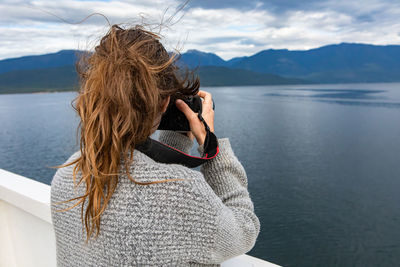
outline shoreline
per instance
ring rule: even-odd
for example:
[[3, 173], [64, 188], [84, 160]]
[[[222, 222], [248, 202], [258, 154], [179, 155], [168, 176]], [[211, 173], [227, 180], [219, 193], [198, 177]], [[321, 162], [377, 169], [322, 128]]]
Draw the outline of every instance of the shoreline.
[[76, 90], [61, 90], [59, 91], [45, 91], [29, 92], [8, 92], [4, 93], [0, 92], [0, 96], [3, 95], [10, 95], [27, 94], [43, 94], [58, 93], [62, 93], [79, 92]]
[[[202, 86], [202, 88], [206, 88], [225, 87], [257, 87], [266, 86], [270, 87], [272, 86], [276, 87], [289, 86], [329, 86], [348, 85], [346, 84], [352, 85], [361, 84], [365, 85], [366, 84], [370, 85], [389, 84], [400, 84], [400, 80], [395, 82], [364, 82], [342, 83], [324, 83], [296, 84], [282, 84], [260, 85], [229, 85], [207, 86]], [[6, 95], [27, 94], [38, 94], [57, 93], [78, 92], [78, 90], [74, 90], [72, 89], [70, 90], [59, 90], [45, 91], [23, 92], [6, 92], [4, 93], [0, 92], [0, 95]]]

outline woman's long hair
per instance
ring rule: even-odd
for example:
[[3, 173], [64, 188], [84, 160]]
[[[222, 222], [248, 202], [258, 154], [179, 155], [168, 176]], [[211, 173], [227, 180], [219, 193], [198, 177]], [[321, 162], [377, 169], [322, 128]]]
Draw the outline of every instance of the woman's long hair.
[[[81, 217], [86, 229], [86, 243], [90, 238], [96, 228], [96, 238], [100, 230], [100, 216], [104, 211], [117, 185], [120, 172], [124, 171], [132, 182], [142, 185], [179, 180], [183, 179], [170, 179], [144, 183], [133, 179], [130, 172], [130, 166], [133, 161], [133, 153], [135, 145], [142, 142], [151, 135], [155, 124], [160, 117], [163, 100], [171, 96], [170, 106], [176, 98], [197, 94], [199, 87], [199, 78], [194, 79], [182, 78], [175, 63], [176, 57], [168, 53], [160, 42], [157, 34], [145, 30], [140, 26], [124, 29], [117, 25], [113, 25], [97, 46], [94, 52], [82, 57], [76, 68], [80, 78], [80, 92], [75, 100], [74, 107], [80, 117], [80, 156], [75, 161], [57, 167], [61, 168], [75, 164], [73, 171], [73, 179], [75, 187], [79, 186], [82, 182], [86, 182], [86, 191], [84, 195], [58, 203], [65, 203], [73, 200], [77, 200], [73, 206], [59, 211], [65, 211], [73, 208], [81, 203]], [[84, 203], [88, 200], [87, 208], [83, 217]], [[79, 176], [79, 183], [75, 182]]]

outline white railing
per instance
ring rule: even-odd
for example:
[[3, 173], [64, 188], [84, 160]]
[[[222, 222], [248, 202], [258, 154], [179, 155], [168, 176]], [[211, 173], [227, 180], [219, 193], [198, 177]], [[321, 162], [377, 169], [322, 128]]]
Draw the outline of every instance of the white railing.
[[[15, 267], [56, 267], [56, 253], [55, 238], [52, 225], [50, 207], [50, 186], [22, 176], [0, 169], [0, 266]], [[226, 261], [220, 265], [223, 267], [278, 267], [276, 265], [245, 254]]]

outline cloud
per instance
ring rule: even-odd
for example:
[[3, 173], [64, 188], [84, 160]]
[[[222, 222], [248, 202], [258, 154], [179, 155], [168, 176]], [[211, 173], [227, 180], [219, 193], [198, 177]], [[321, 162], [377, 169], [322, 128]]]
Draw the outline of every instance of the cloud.
[[192, 1], [189, 5], [193, 7], [199, 7], [207, 9], [220, 9], [231, 8], [243, 10], [261, 9], [266, 10], [270, 12], [277, 13], [281, 13], [290, 10], [308, 9], [310, 7], [314, 7], [314, 5], [322, 1], [318, 0], [298, 1], [292, 0], [249, 0], [245, 1], [241, 0], [225, 0], [221, 1], [209, 0], [203, 0], [199, 1]]
[[[231, 0], [222, 1], [204, 0], [193, 0], [169, 22], [169, 27], [163, 27], [161, 33], [165, 37], [163, 43], [171, 50], [177, 48], [181, 50], [196, 49], [208, 52], [213, 52], [226, 59], [239, 56], [247, 56], [268, 48], [299, 50], [308, 49], [334, 43], [349, 42], [380, 44], [400, 44], [400, 2], [396, 0], [360, 0], [356, 1], [340, 0], [314, 0], [306, 1], [284, 0], [251, 0], [247, 1]], [[91, 13], [102, 13], [109, 19], [111, 24], [125, 22], [133, 24], [143, 21], [149, 23], [152, 30], [158, 31], [157, 23], [168, 20], [182, 4], [184, 0], [139, 0], [135, 1], [121, 0], [117, 1], [39, 0], [34, 1], [22, 0], [13, 1], [3, 0], [0, 4], [0, 35], [0, 59], [25, 55], [53, 52], [63, 49], [90, 49], [107, 30], [107, 22], [102, 16], [93, 16], [77, 26], [63, 22], [60, 18], [70, 22], [78, 22]]]

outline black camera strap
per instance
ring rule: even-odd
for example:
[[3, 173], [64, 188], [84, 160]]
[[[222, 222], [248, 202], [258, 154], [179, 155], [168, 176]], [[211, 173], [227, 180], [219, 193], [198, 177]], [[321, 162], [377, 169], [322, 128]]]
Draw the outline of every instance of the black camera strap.
[[199, 112], [198, 117], [205, 127], [206, 131], [206, 137], [203, 146], [204, 152], [202, 157], [198, 157], [189, 155], [177, 149], [166, 144], [160, 142], [149, 137], [143, 143], [136, 145], [136, 149], [140, 151], [148, 156], [154, 160], [161, 163], [171, 163], [180, 164], [192, 168], [197, 167], [211, 159], [217, 156], [218, 152], [219, 154], [218, 140], [214, 133], [212, 132], [207, 124], [201, 115], [201, 112]]

